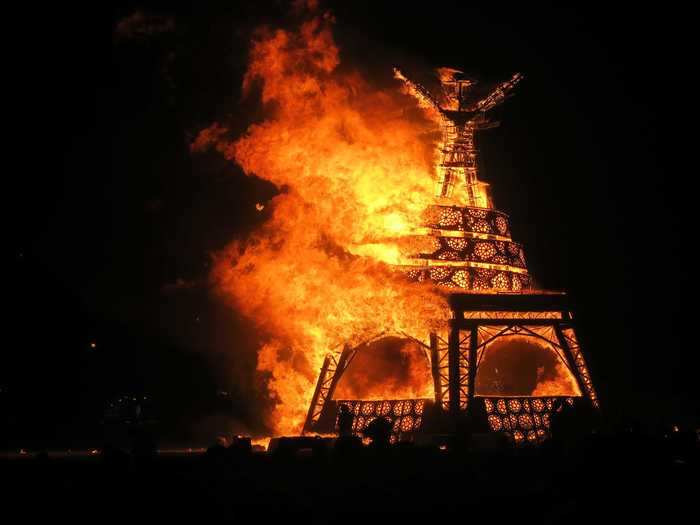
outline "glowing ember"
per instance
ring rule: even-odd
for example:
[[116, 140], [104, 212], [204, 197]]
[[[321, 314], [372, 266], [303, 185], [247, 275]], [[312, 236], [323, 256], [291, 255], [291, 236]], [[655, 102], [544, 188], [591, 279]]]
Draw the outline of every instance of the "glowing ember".
[[251, 440], [251, 445], [256, 446], [262, 447], [265, 450], [267, 450], [269, 446], [270, 441], [271, 437], [263, 437], [261, 438], [255, 438]]

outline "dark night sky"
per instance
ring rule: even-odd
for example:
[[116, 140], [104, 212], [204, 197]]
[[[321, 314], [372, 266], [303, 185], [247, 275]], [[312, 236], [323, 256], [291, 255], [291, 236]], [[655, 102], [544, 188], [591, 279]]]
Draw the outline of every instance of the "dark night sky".
[[[198, 130], [225, 115], [243, 130], [257, 109], [237, 104], [250, 30], [263, 22], [284, 24], [285, 3], [233, 3], [196, 8], [134, 2], [96, 13], [65, 9], [18, 15], [16, 34], [8, 34], [11, 53], [8, 106], [12, 121], [10, 158], [14, 167], [5, 171], [10, 256], [10, 318], [0, 379], [6, 397], [21, 401], [26, 413], [42, 415], [25, 422], [25, 434], [66, 435], [96, 414], [106, 398], [122, 391], [147, 391], [160, 399], [163, 413], [185, 418], [190, 426], [222, 408], [213, 401], [217, 387], [233, 391], [236, 417], [255, 430], [260, 422], [250, 411], [262, 395], [254, 376], [254, 336], [242, 321], [210, 297], [206, 288], [209, 254], [262, 221], [253, 204], [273, 196], [275, 189], [211, 155], [191, 157], [187, 145]], [[484, 9], [453, 2], [434, 2], [422, 10], [402, 2], [356, 2], [327, 2], [335, 11], [341, 59], [373, 76], [397, 63], [413, 68], [452, 65], [486, 79], [500, 79], [518, 70], [527, 77], [501, 111], [502, 127], [479, 136], [484, 178], [492, 184], [496, 206], [511, 215], [516, 240], [524, 242], [532, 275], [546, 288], [569, 290], [577, 306], [582, 339], [598, 389], [610, 412], [656, 418], [694, 415], [697, 405], [695, 340], [688, 332], [695, 309], [689, 305], [694, 232], [690, 231], [695, 163], [689, 163], [692, 84], [691, 35], [679, 10], [664, 12], [643, 7], [618, 11], [593, 6], [581, 11], [530, 7], [526, 10]], [[160, 17], [149, 36], [115, 37], [114, 25], [137, 10]]]

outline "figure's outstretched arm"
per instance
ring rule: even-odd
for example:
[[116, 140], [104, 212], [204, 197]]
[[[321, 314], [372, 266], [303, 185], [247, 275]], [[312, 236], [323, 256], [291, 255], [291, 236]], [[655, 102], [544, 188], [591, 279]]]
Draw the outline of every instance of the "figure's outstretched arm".
[[520, 73], [515, 73], [510, 79], [500, 84], [488, 95], [477, 103], [475, 105], [476, 111], [484, 112], [489, 110], [504, 101], [505, 99], [517, 84], [524, 78]]
[[442, 112], [438, 102], [425, 87], [407, 78], [398, 68], [394, 68], [394, 78], [402, 81], [407, 87], [412, 95], [425, 107], [432, 108], [438, 112]]

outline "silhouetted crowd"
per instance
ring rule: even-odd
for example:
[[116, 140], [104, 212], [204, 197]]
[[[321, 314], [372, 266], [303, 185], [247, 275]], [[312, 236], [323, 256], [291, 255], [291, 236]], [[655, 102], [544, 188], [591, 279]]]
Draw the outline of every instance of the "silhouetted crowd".
[[412, 443], [394, 440], [390, 419], [377, 418], [360, 433], [353, 432], [354, 419], [347, 409], [340, 408], [336, 436], [309, 436], [273, 438], [266, 453], [256, 450], [249, 437], [220, 435], [203, 454], [159, 454], [155, 438], [143, 429], [133, 433], [131, 448], [105, 445], [97, 455], [79, 459], [56, 459], [45, 453], [33, 453], [23, 459], [2, 460], [0, 471], [11, 481], [11, 490], [4, 492], [10, 502], [24, 505], [25, 513], [47, 509], [77, 512], [90, 508], [136, 516], [146, 510], [160, 517], [235, 517], [250, 511], [261, 517], [272, 512], [300, 511], [311, 517], [347, 511], [460, 513], [476, 516], [507, 519], [535, 518], [539, 523], [620, 518], [647, 518], [658, 513], [667, 519], [693, 508], [698, 485], [698, 431], [670, 426], [650, 433], [633, 424], [612, 430], [594, 413], [574, 405], [555, 413], [551, 422], [552, 438], [538, 444], [514, 444], [502, 435], [488, 432], [485, 414], [474, 411], [470, 419], [459, 422], [454, 433]]

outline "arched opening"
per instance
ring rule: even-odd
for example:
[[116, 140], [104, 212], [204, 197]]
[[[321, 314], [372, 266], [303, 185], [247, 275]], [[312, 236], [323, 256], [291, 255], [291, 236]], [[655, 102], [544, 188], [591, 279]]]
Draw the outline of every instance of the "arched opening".
[[351, 363], [338, 382], [334, 397], [338, 399], [360, 399], [367, 400], [434, 398], [432, 379], [429, 363], [424, 350], [417, 342], [407, 338], [387, 336], [359, 347]]
[[581, 392], [573, 375], [551, 344], [537, 337], [518, 335], [504, 335], [495, 339], [487, 345], [478, 367], [475, 388], [476, 396], [580, 396]]

